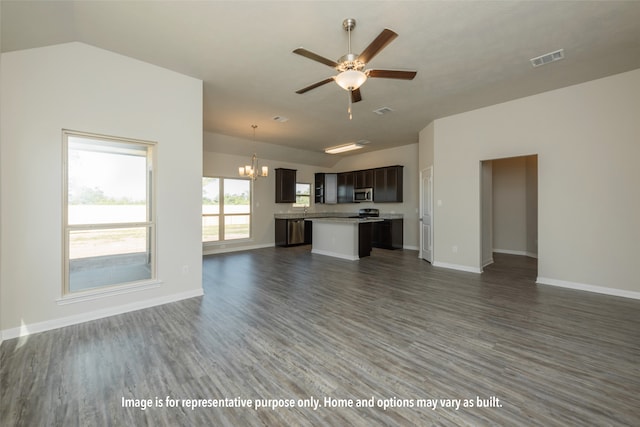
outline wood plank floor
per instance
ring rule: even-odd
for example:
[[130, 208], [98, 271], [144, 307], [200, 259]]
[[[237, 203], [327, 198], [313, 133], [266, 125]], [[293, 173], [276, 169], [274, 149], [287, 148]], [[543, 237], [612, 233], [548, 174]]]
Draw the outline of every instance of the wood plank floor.
[[[4, 342], [0, 348], [0, 426], [137, 426], [340, 425], [363, 426], [382, 425], [637, 426], [640, 421], [640, 301], [534, 284], [537, 263], [530, 258], [495, 254], [495, 262], [481, 275], [436, 268], [417, 258], [417, 252], [374, 249], [371, 257], [352, 262], [311, 254], [309, 247], [273, 248], [204, 257], [204, 296]], [[240, 399], [294, 399], [294, 408], [187, 408], [180, 399]], [[347, 408], [325, 407], [325, 398], [341, 399], [344, 404], [368, 403], [373, 396], [374, 407]], [[422, 407], [429, 399], [461, 399], [460, 407]], [[152, 399], [152, 407], [146, 409], [123, 407], [123, 399]], [[318, 409], [304, 407], [300, 399], [320, 399]], [[463, 407], [465, 398], [474, 402], [474, 407]], [[477, 407], [478, 397], [487, 407]]]

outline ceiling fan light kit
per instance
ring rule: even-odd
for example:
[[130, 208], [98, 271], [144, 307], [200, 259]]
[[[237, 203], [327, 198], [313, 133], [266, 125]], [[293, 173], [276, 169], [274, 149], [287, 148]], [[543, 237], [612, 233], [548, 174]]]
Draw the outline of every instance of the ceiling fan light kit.
[[337, 75], [335, 78], [336, 83], [344, 89], [350, 91], [357, 89], [365, 82], [367, 78], [366, 74], [361, 71], [355, 70], [346, 70]]
[[342, 88], [350, 92], [348, 113], [351, 120], [351, 104], [363, 100], [359, 88], [370, 78], [383, 78], [411, 80], [415, 77], [417, 71], [383, 70], [365, 69], [366, 64], [378, 54], [385, 47], [399, 35], [390, 29], [384, 29], [359, 55], [351, 53], [351, 32], [356, 26], [356, 19], [348, 18], [343, 21], [343, 28], [349, 33], [348, 44], [348, 53], [340, 58], [337, 62], [302, 48], [296, 49], [292, 52], [331, 67], [340, 73], [336, 75], [296, 91], [300, 95], [334, 80]]

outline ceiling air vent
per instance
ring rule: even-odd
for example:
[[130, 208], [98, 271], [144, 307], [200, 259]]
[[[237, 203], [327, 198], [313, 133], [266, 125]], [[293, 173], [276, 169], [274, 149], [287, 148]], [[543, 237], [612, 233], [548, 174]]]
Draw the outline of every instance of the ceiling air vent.
[[529, 59], [533, 67], [538, 67], [553, 62], [560, 60], [564, 58], [564, 49], [559, 49], [559, 50], [545, 54], [535, 58]]
[[391, 108], [387, 107], [381, 107], [379, 108], [373, 111], [373, 112], [379, 115], [383, 115], [389, 113], [393, 111]]
[[283, 123], [289, 120], [289, 118], [282, 116], [275, 116], [271, 118], [273, 119], [272, 120]]

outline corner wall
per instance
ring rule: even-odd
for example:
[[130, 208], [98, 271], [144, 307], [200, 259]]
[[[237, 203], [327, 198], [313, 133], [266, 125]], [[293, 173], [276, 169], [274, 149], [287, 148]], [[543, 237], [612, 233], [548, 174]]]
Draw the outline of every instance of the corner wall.
[[434, 124], [435, 145], [434, 192], [437, 201], [434, 216], [435, 258], [440, 263], [474, 269], [480, 269], [480, 219], [479, 181], [481, 160], [538, 154], [538, 256], [539, 282], [636, 298], [640, 298], [640, 282], [637, 278], [637, 256], [640, 252], [640, 171], [637, 165], [640, 154], [640, 119], [640, 69], [436, 120]]
[[[2, 318], [0, 322], [7, 338], [62, 326], [202, 294], [201, 230], [202, 122], [202, 81], [81, 43], [69, 43], [2, 54], [1, 73], [1, 161], [0, 262], [2, 266], [0, 281]], [[156, 189], [157, 205], [157, 276], [161, 284], [157, 288], [60, 306], [56, 301], [62, 294], [62, 128], [157, 142]]]

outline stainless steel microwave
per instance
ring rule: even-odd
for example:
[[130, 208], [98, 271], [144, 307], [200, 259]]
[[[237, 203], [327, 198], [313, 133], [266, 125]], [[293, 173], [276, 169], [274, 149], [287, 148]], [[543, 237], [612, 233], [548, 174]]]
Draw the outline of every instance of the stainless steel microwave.
[[373, 188], [359, 188], [354, 190], [354, 194], [353, 199], [354, 202], [372, 202], [373, 200]]

